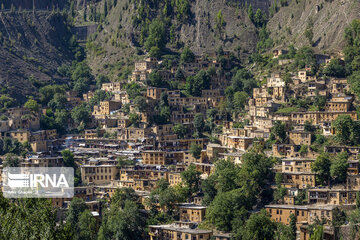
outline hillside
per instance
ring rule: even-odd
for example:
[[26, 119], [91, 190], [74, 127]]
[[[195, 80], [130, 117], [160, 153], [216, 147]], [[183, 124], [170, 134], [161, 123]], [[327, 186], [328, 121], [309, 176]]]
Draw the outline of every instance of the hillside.
[[20, 102], [24, 100], [24, 96], [35, 94], [38, 87], [46, 83], [48, 84], [57, 79], [56, 72], [57, 68], [64, 63], [70, 63], [74, 55], [68, 47], [69, 39], [71, 36], [65, 17], [58, 13], [37, 11], [35, 15], [31, 12], [16, 12], [13, 13], [7, 12], [0, 13], [0, 77], [0, 83], [3, 93], [8, 94]]
[[22, 9], [33, 9], [34, 6], [35, 8], [36, 9], [50, 9], [50, 10], [54, 7], [62, 8], [67, 5], [67, 1], [59, 0], [49, 0], [43, 1], [25, 0], [2, 0], [1, 2], [4, 6], [5, 9], [10, 9], [12, 5], [17, 9], [21, 8]]
[[290, 1], [289, 6], [281, 7], [279, 10], [270, 20], [267, 27], [271, 32], [271, 38], [273, 38], [276, 46], [279, 47], [286, 46], [291, 43], [298, 47], [305, 45], [309, 45], [309, 41], [305, 34], [306, 29], [312, 30], [313, 34], [313, 46], [319, 51], [337, 52], [344, 47], [344, 29], [350, 24], [352, 20], [360, 17], [360, 2], [356, 0], [345, 0], [331, 1], [327, 0], [313, 1], [295, 1]]
[[[87, 61], [94, 75], [103, 74], [116, 81], [124, 80], [132, 70], [134, 62], [144, 57], [150, 51], [144, 47], [149, 34], [149, 25], [158, 18], [164, 25], [165, 29], [163, 54], [167, 55], [181, 52], [184, 46], [188, 46], [197, 54], [216, 51], [220, 46], [231, 51], [246, 63], [248, 56], [254, 52], [259, 38], [259, 30], [250, 19], [248, 15], [248, 8], [251, 3], [255, 13], [259, 7], [264, 13], [269, 13], [274, 6], [273, 1], [267, 0], [218, 0], [208, 1], [204, 0], [188, 1], [145, 1], [125, 0], [93, 1], [77, 0], [74, 4], [77, 11], [73, 11], [76, 26], [90, 26], [97, 31], [90, 36], [86, 45]], [[65, 17], [58, 13], [53, 13], [49, 11], [37, 10], [34, 17], [32, 10], [3, 11], [0, 20], [0, 58], [3, 63], [0, 67], [0, 82], [4, 87], [0, 93], [5, 93], [24, 101], [24, 96], [36, 93], [36, 89], [44, 83], [60, 80], [55, 70], [63, 64], [70, 64], [73, 59], [73, 51], [69, 50], [70, 29]], [[277, 12], [269, 18], [267, 27], [275, 47], [285, 47], [292, 43], [298, 47], [310, 44], [305, 32], [312, 33], [312, 43], [317, 52], [336, 52], [343, 48], [344, 29], [352, 20], [359, 16], [360, 5], [358, 1], [353, 0], [331, 1], [306, 1], [294, 0], [289, 2], [288, 6], [277, 5]], [[46, 3], [39, 1], [35, 1], [36, 9], [49, 9], [53, 6], [69, 7], [69, 2], [53, 0]], [[16, 9], [32, 9], [32, 1], [4, 1], [5, 9], [10, 8], [12, 2]], [[35, 77], [29, 80], [31, 74]], [[86, 13], [84, 22], [84, 9]]]
[[[231, 50], [244, 57], [255, 50], [257, 39], [257, 30], [247, 15], [246, 1], [229, 1], [218, 0], [210, 1], [199, 0], [195, 1], [189, 1], [190, 5], [189, 11], [186, 15], [178, 13], [180, 7], [174, 6], [166, 8], [167, 16], [164, 21], [167, 26], [166, 40], [167, 42], [166, 47], [168, 52], [174, 51], [177, 52], [184, 46], [189, 46], [195, 53], [200, 54], [210, 51], [215, 51], [219, 46]], [[136, 5], [137, 1], [117, 1], [117, 5], [108, 7], [109, 10], [101, 30], [92, 38], [91, 49], [88, 49], [89, 56], [89, 62], [95, 72], [110, 73], [113, 79], [117, 79], [118, 76], [123, 76], [116, 69], [119, 65], [124, 66], [131, 65], [137, 57], [136, 53], [140, 51], [136, 47], [143, 49], [141, 41], [143, 37], [143, 32], [147, 33], [149, 24], [156, 18], [164, 18], [165, 6], [163, 1], [156, 6], [148, 5], [142, 6]], [[254, 5], [254, 9], [261, 8], [265, 13], [268, 9], [269, 0], [257, 0], [248, 2]], [[220, 11], [223, 18], [223, 23], [220, 30], [216, 25], [217, 17]], [[97, 5], [97, 11], [103, 11], [104, 6], [103, 2]], [[87, 14], [89, 17], [91, 5], [87, 6]], [[136, 20], [141, 16], [146, 16], [141, 20]]]

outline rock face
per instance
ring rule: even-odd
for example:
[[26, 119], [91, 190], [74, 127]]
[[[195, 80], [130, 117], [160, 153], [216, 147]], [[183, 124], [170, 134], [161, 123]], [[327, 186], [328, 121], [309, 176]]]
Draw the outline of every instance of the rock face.
[[268, 29], [271, 29], [271, 37], [274, 39], [277, 46], [286, 46], [291, 42], [298, 46], [309, 45], [309, 42], [304, 33], [307, 28], [311, 28], [312, 24], [313, 38], [313, 47], [322, 51], [327, 50], [332, 52], [336, 52], [342, 49], [344, 45], [344, 30], [352, 20], [360, 17], [360, 1], [356, 0], [331, 0], [309, 1], [297, 1], [293, 0], [287, 7], [281, 7], [279, 11], [271, 18], [268, 24]]
[[71, 35], [66, 23], [66, 19], [60, 14], [53, 14], [49, 12], [36, 12], [34, 16], [31, 12], [16, 12], [12, 13], [0, 13], [0, 85], [6, 88], [6, 92], [21, 102], [26, 95], [31, 95], [35, 93], [37, 88], [43, 83], [49, 83], [56, 80], [56, 69], [64, 63], [70, 63], [73, 55], [68, 48], [69, 39]]
[[[258, 37], [256, 28], [247, 15], [247, 6], [252, 5], [255, 12], [258, 7], [264, 12], [268, 12], [270, 0], [191, 0], [191, 15], [186, 23], [181, 23], [177, 21], [175, 15], [170, 17], [171, 24], [175, 25], [175, 39], [179, 42], [181, 46], [189, 46], [197, 55], [211, 51], [216, 51], [219, 46], [232, 51], [242, 58], [247, 59], [248, 54], [255, 50]], [[135, 57], [134, 50], [137, 42], [140, 38], [140, 29], [133, 26], [133, 20], [137, 13], [138, 7], [134, 1], [121, 1], [117, 0], [117, 5], [110, 10], [106, 20], [106, 23], [102, 25], [102, 29], [93, 40], [95, 44], [103, 49], [104, 55], [102, 56], [95, 54], [90, 57], [89, 62], [95, 73], [99, 72], [106, 73], [112, 72], [102, 66], [115, 65], [121, 62], [133, 62]], [[222, 29], [217, 29], [215, 19], [220, 10], [225, 23]], [[162, 14], [162, 9], [149, 9], [148, 14], [150, 19], [156, 18]], [[179, 51], [172, 44], [167, 45], [170, 51]], [[116, 47], [116, 43], [127, 46]], [[116, 40], [110, 41], [108, 39], [114, 39], [116, 35]], [[99, 8], [103, 9], [100, 2]], [[117, 74], [115, 72], [114, 80]], [[103, 59], [107, 60], [105, 63]]]
[[4, 0], [0, 2], [4, 4], [5, 9], [10, 9], [12, 4], [16, 9], [22, 8], [20, 9], [33, 9], [33, 6], [35, 6], [35, 9], [39, 9], [43, 10], [47, 9], [51, 10], [53, 7], [57, 8], [62, 8], [68, 4], [66, 0]]

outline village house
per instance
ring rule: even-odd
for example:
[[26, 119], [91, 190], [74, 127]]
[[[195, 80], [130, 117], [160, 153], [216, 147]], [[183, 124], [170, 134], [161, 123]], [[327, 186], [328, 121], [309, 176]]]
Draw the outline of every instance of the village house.
[[70, 105], [72, 107], [74, 107], [80, 104], [81, 104], [82, 100], [79, 96], [78, 98], [78, 93], [75, 91], [68, 91], [66, 92], [67, 104]]
[[166, 225], [149, 225], [149, 229], [150, 240], [210, 240], [213, 234], [212, 235], [212, 230], [205, 230], [194, 228], [192, 228], [188, 226], [184, 226], [176, 224], [170, 224]]
[[174, 186], [182, 183], [181, 174], [180, 172], [169, 172], [168, 175], [168, 179], [170, 186]]
[[128, 128], [124, 128], [118, 129], [118, 133], [117, 135], [118, 139], [123, 140], [137, 140], [144, 139], [150, 136], [151, 133], [152, 135], [152, 129], [150, 128], [140, 128], [130, 127]]
[[82, 165], [80, 166], [81, 174], [81, 179], [83, 183], [87, 183], [87, 184], [91, 183], [96, 184], [109, 184], [112, 180], [116, 179], [116, 177], [119, 172], [116, 166], [117, 165], [97, 165], [97, 161], [93, 164], [86, 165]]
[[299, 130], [294, 130], [289, 133], [289, 138], [290, 144], [301, 145], [306, 145], [310, 146], [312, 141], [312, 134], [313, 133]]
[[278, 58], [279, 56], [287, 54], [289, 52], [286, 50], [280, 49], [276, 49], [274, 50], [273, 51], [273, 58]]
[[353, 98], [352, 96], [333, 96], [331, 99], [326, 102], [325, 107], [325, 111], [334, 112], [347, 112], [349, 111], [352, 104]]
[[108, 100], [106, 101], [102, 101], [100, 102], [100, 106], [94, 106], [93, 116], [94, 115], [110, 115], [110, 113], [121, 108], [121, 102], [117, 101]]
[[250, 145], [252, 144], [253, 140], [254, 139], [250, 137], [238, 136], [222, 136], [220, 139], [222, 145], [226, 146], [231, 149], [236, 149], [243, 150], [243, 151], [247, 150]]
[[357, 114], [355, 111], [349, 112], [330, 112], [324, 111], [326, 112], [321, 112], [317, 111], [319, 112], [292, 112], [291, 115], [291, 121], [298, 124], [303, 124], [307, 121], [311, 122], [313, 124], [319, 124], [325, 122], [330, 122], [335, 120], [338, 116], [343, 115], [349, 115], [353, 120], [357, 120]]
[[182, 222], [195, 222], [199, 223], [203, 221], [204, 221], [205, 217], [206, 207], [204, 206], [199, 205], [190, 203], [180, 203], [182, 204], [178, 204], [177, 206], [179, 213], [179, 220]]
[[330, 88], [331, 95], [332, 94], [345, 94], [349, 92], [350, 92], [350, 87], [347, 81], [347, 79], [338, 79], [334, 78], [336, 79], [331, 79], [330, 84], [329, 82]]
[[149, 98], [156, 100], [160, 100], [160, 97], [162, 93], [168, 91], [166, 90], [168, 89], [164, 88], [149, 87], [147, 88], [146, 97]]
[[110, 83], [103, 83], [101, 89], [101, 90], [109, 92], [116, 92], [121, 91], [121, 83], [117, 82], [112, 82]]
[[129, 96], [128, 95], [126, 91], [119, 91], [115, 93], [114, 96], [114, 100], [118, 102], [121, 102], [121, 104], [129, 104], [130, 102]]
[[347, 152], [349, 160], [357, 160], [359, 156], [360, 152], [360, 147], [342, 146], [325, 146], [323, 151], [331, 154], [335, 154], [343, 152]]
[[310, 204], [323, 204], [336, 205], [341, 204], [339, 205], [348, 204], [355, 204], [356, 200], [356, 195], [357, 191], [355, 190], [348, 190], [342, 187], [343, 186], [337, 186], [339, 187], [327, 188], [312, 188], [308, 190], [308, 199]]
[[158, 165], [165, 165], [166, 163], [166, 152], [162, 151], [159, 151], [153, 150], [151, 151], [143, 151], [142, 154], [142, 162], [143, 164]]
[[284, 172], [283, 175], [284, 182], [282, 185], [287, 188], [292, 188], [305, 189], [308, 187], [315, 187], [316, 185], [316, 174], [311, 172]]
[[315, 160], [316, 159], [300, 158], [285, 158], [281, 160], [282, 162], [282, 172], [285, 173], [299, 173], [306, 172], [311, 173], [311, 166]]

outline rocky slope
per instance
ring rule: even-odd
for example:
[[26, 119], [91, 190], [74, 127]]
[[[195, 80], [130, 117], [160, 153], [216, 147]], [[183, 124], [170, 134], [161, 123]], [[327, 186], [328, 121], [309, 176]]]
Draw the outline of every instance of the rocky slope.
[[41, 10], [50, 9], [50, 10], [54, 7], [62, 8], [67, 5], [68, 5], [67, 1], [63, 0], [45, 0], [47, 1], [39, 0], [2, 0], [1, 3], [4, 4], [4, 8], [6, 9], [10, 9], [12, 4], [16, 9], [22, 8], [20, 9], [33, 9], [33, 6], [35, 6], [35, 9], [43, 9]]
[[30, 12], [16, 12], [12, 13], [8, 12], [0, 12], [0, 84], [5, 92], [20, 101], [23, 101], [25, 96], [34, 94], [39, 86], [45, 83], [51, 83], [57, 79], [56, 73], [57, 68], [64, 63], [70, 63], [73, 55], [68, 46], [69, 38], [71, 35], [66, 23], [66, 19], [61, 14], [46, 12], [38, 12], [34, 15]]
[[[251, 3], [254, 9], [261, 8], [264, 12], [268, 11], [270, 0], [226, 0], [196, 0], [191, 2], [191, 16], [188, 21], [180, 23], [173, 15], [171, 18], [171, 24], [175, 26], [175, 39], [182, 46], [189, 46], [195, 53], [200, 54], [210, 51], [215, 51], [220, 45], [224, 48], [235, 52], [240, 56], [247, 58], [247, 54], [252, 52], [256, 49], [257, 35], [257, 30], [247, 15], [247, 6]], [[127, 62], [132, 62], [137, 58], [135, 46], [137, 45], [141, 29], [133, 24], [133, 19], [138, 13], [138, 8], [137, 1], [127, 1], [117, 1], [117, 5], [111, 8], [105, 22], [102, 26], [102, 30], [93, 38], [93, 43], [98, 51], [89, 51], [89, 62], [95, 72], [100, 72], [112, 75], [112, 79], [116, 79], [120, 74], [112, 68], [116, 64], [127, 65]], [[225, 23], [221, 33], [215, 26], [215, 20], [220, 10]], [[153, 19], [160, 16], [162, 12], [162, 9], [150, 9], [150, 18]], [[171, 52], [180, 50], [173, 45], [167, 43], [167, 47]], [[98, 4], [98, 9], [103, 10], [103, 2]]]
[[283, 7], [271, 18], [268, 24], [268, 28], [271, 32], [271, 36], [275, 41], [277, 47], [282, 47], [286, 46], [290, 43], [294, 43], [298, 47], [305, 45], [309, 45], [309, 42], [304, 33], [305, 33], [306, 29], [311, 29], [312, 24], [313, 38], [313, 47], [319, 51], [336, 52], [342, 49], [344, 45], [344, 31], [345, 29], [353, 19], [360, 18], [360, 1], [356, 0], [299, 0], [290, 1], [289, 6]]

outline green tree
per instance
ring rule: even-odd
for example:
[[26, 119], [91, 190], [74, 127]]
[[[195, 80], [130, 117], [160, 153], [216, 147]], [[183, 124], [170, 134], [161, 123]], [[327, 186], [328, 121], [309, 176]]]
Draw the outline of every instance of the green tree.
[[19, 239], [23, 240], [28, 239], [46, 239], [50, 240], [63, 239], [70, 239], [65, 237], [69, 233], [61, 224], [57, 226], [56, 217], [56, 209], [52, 207], [50, 202], [46, 199], [14, 199], [9, 201], [3, 197], [1, 192], [0, 195], [0, 220], [1, 224], [0, 233], [0, 239], [6, 239], [15, 240]]
[[186, 82], [186, 89], [189, 94], [193, 96], [201, 96], [203, 88], [204, 89], [208, 89], [209, 87], [211, 78], [207, 72], [203, 70], [202, 70], [196, 75], [187, 77]]
[[111, 199], [111, 204], [114, 206], [116, 206], [122, 209], [125, 207], [126, 201], [130, 201], [137, 202], [139, 199], [138, 195], [136, 195], [136, 191], [131, 188], [128, 188], [125, 187], [121, 188], [117, 188], [115, 192]]
[[3, 167], [19, 167], [20, 160], [19, 159], [16, 155], [12, 153], [8, 153], [8, 155], [7, 153], [3, 162]]
[[85, 61], [84, 61], [76, 63], [77, 64], [71, 67], [74, 68], [71, 75], [71, 79], [74, 81], [74, 85], [73, 90], [77, 92], [79, 96], [83, 96], [80, 94], [87, 92], [89, 89], [89, 84], [90, 86], [93, 82], [93, 77], [91, 73], [91, 69], [90, 68]]
[[[262, 58], [262, 55], [259, 54], [273, 47], [274, 43], [272, 39], [270, 37], [270, 32], [265, 28], [267, 27], [263, 27], [258, 31], [259, 39], [257, 43], [256, 48], [259, 53], [256, 53], [257, 58], [260, 59]], [[257, 61], [256, 61], [254, 62], [259, 62]]]
[[285, 187], [279, 186], [278, 186], [276, 190], [275, 190], [273, 194], [274, 200], [275, 202], [279, 203], [283, 203], [284, 197], [285, 197], [287, 193], [287, 189]]
[[204, 194], [202, 204], [206, 206], [210, 206], [209, 205], [213, 200], [217, 194], [217, 189], [215, 188], [216, 182], [217, 177], [213, 174], [211, 174], [208, 178], [202, 181], [201, 185], [201, 189]]
[[251, 21], [254, 21], [254, 15], [253, 8], [250, 2], [248, 9], [247, 13], [248, 11], [248, 16]]
[[244, 109], [244, 108], [247, 103], [247, 101], [249, 97], [247, 93], [243, 91], [239, 92], [237, 92], [234, 94], [233, 101], [233, 106], [236, 112], [239, 112]]
[[349, 75], [348, 81], [350, 84], [350, 88], [353, 93], [357, 96], [359, 97], [360, 95], [360, 71], [355, 71], [350, 77]]
[[180, 63], [184, 64], [185, 63], [190, 63], [195, 61], [195, 55], [190, 49], [190, 48], [186, 46], [180, 56]]
[[73, 167], [77, 166], [75, 164], [74, 155], [71, 151], [66, 149], [61, 152], [61, 154], [63, 158], [64, 166], [67, 167]]
[[351, 140], [351, 135], [354, 124], [353, 121], [349, 115], [340, 115], [332, 122], [332, 126], [335, 128], [335, 132], [337, 140], [344, 144], [348, 144]]
[[95, 240], [97, 237], [97, 231], [96, 220], [92, 215], [90, 211], [91, 210], [86, 209], [80, 214], [79, 218], [78, 227], [79, 225], [78, 239], [81, 240]]
[[266, 17], [261, 10], [262, 9], [257, 9], [256, 13], [255, 14], [253, 22], [254, 22], [255, 26], [259, 28], [260, 27], [265, 27], [266, 23]]
[[215, 29], [218, 29], [219, 32], [222, 32], [223, 28], [226, 24], [222, 13], [220, 9], [215, 19]]
[[205, 126], [204, 118], [203, 114], [199, 113], [197, 113], [194, 117], [194, 126], [196, 133], [194, 134], [198, 134], [196, 135], [201, 136]]
[[147, 51], [150, 51], [152, 47], [156, 47], [160, 49], [161, 52], [164, 48], [166, 43], [166, 31], [165, 27], [164, 22], [159, 19], [154, 19], [149, 26], [149, 35], [146, 40], [144, 44], [145, 47]]
[[315, 53], [313, 49], [305, 46], [301, 48], [296, 51], [295, 58], [295, 65], [299, 68], [303, 68], [306, 66], [304, 65], [316, 66], [317, 62], [316, 61]]
[[247, 93], [248, 95], [252, 95], [253, 88], [257, 86], [257, 84], [253, 77], [253, 76], [248, 70], [244, 69], [241, 69], [236, 72], [236, 73], [232, 78], [231, 82], [231, 86], [233, 87], [234, 92], [243, 91]]
[[332, 223], [331, 223], [334, 229], [334, 239], [339, 239], [340, 237], [339, 232], [340, 234], [340, 227], [346, 223], [347, 217], [344, 211], [340, 210], [337, 206], [335, 209], [334, 207], [333, 214]]
[[314, 100], [314, 104], [317, 108], [318, 111], [323, 111], [325, 107], [327, 100], [328, 99], [324, 96], [321, 96], [317, 93]]
[[236, 215], [240, 211], [245, 210], [249, 208], [249, 204], [248, 199], [242, 189], [236, 189], [231, 191], [225, 192], [219, 192], [211, 203], [206, 212], [206, 217], [208, 222], [214, 226], [217, 230], [226, 231], [232, 231], [232, 223]]
[[286, 127], [285, 124], [279, 121], [276, 121], [271, 129], [271, 133], [273, 133], [280, 142], [284, 143], [286, 139], [287, 135]]
[[148, 107], [148, 105], [145, 97], [141, 96], [138, 96], [134, 99], [134, 103], [137, 108], [140, 112], [144, 112]]
[[233, 190], [239, 187], [238, 182], [238, 177], [240, 173], [240, 169], [238, 165], [235, 165], [233, 161], [227, 160], [221, 160], [217, 162], [216, 163], [216, 167], [214, 175], [216, 184], [215, 186], [218, 192], [225, 192]]
[[79, 105], [74, 108], [73, 109], [71, 112], [71, 116], [75, 123], [79, 125], [81, 124], [85, 124], [86, 125], [90, 120], [90, 115], [89, 111], [86, 106], [87, 105], [81, 104], [83, 105]]
[[120, 208], [115, 205], [111, 205], [110, 209], [105, 212], [100, 229], [98, 235], [98, 240], [112, 239], [133, 240], [142, 240], [145, 233], [144, 230], [146, 222], [138, 206], [135, 202], [126, 199], [125, 203], [124, 208]]
[[69, 208], [67, 212], [67, 214], [66, 221], [69, 225], [74, 227], [76, 232], [78, 229], [78, 225], [80, 216], [87, 208], [86, 204], [85, 204], [84, 200], [75, 197], [71, 200]]
[[101, 74], [99, 74], [96, 79], [96, 86], [99, 88], [101, 88], [103, 83], [109, 83], [110, 81], [109, 77], [105, 75]]
[[311, 121], [306, 120], [304, 124], [304, 130], [308, 132], [314, 132], [316, 130], [314, 126], [312, 125]]
[[291, 226], [287, 226], [281, 223], [277, 223], [277, 228], [275, 234], [274, 239], [279, 240], [295, 240], [295, 238], [293, 238], [293, 234], [292, 231]]
[[242, 156], [242, 165], [239, 173], [237, 179], [237, 184], [242, 187], [246, 189], [247, 194], [255, 196], [259, 194], [262, 190], [264, 190], [271, 178], [271, 173], [270, 169], [273, 164], [270, 158], [266, 157], [265, 153], [259, 153], [254, 151], [252, 151], [247, 153]]
[[323, 225], [317, 225], [314, 230], [313, 234], [311, 234], [310, 239], [311, 240], [323, 240], [324, 236], [324, 229]]
[[57, 110], [61, 110], [66, 108], [67, 100], [66, 96], [62, 95], [64, 94], [55, 93], [52, 100], [49, 101], [48, 106], [49, 107], [55, 112]]
[[308, 40], [310, 45], [313, 45], [313, 37], [314, 35], [313, 30], [313, 26], [312, 22], [309, 22], [307, 28], [305, 30], [304, 34], [305, 36]]
[[282, 173], [276, 173], [275, 176], [275, 181], [276, 185], [279, 185], [277, 186], [281, 185], [282, 182], [283, 184], [283, 177]]
[[339, 59], [335, 58], [331, 60], [328, 66], [324, 69], [324, 73], [329, 76], [334, 77], [341, 78], [345, 77], [346, 73], [346, 71], [345, 67], [341, 62]]
[[0, 95], [0, 111], [4, 110], [14, 105], [15, 101], [16, 100], [12, 98], [4, 95]]
[[317, 174], [316, 177], [318, 182], [322, 184], [326, 183], [329, 181], [330, 173], [330, 168], [331, 164], [330, 157], [328, 153], [321, 153], [316, 159], [312, 165], [311, 167], [312, 171], [316, 173]]
[[185, 77], [183, 71], [182, 72], [181, 68], [178, 68], [175, 74], [175, 80], [178, 81], [184, 81], [185, 79]]
[[183, 23], [184, 23], [189, 19], [191, 15], [191, 10], [190, 12], [191, 6], [189, 0], [176, 0], [175, 2], [176, 10], [176, 14], [177, 20], [182, 22]]
[[140, 122], [141, 118], [138, 114], [134, 113], [130, 113], [129, 116], [130, 123], [135, 126], [139, 126], [138, 125]]
[[188, 131], [188, 129], [182, 124], [176, 124], [175, 126], [174, 124], [173, 131], [176, 135], [177, 134], [178, 137], [180, 138], [184, 138], [186, 135]]
[[347, 159], [348, 161], [348, 156], [347, 152], [344, 152], [337, 154], [335, 158], [332, 160], [330, 170], [330, 176], [338, 183], [342, 183], [346, 182], [348, 166]]
[[24, 107], [29, 109], [35, 112], [38, 112], [39, 110], [39, 105], [36, 100], [32, 99], [29, 99], [24, 105]]
[[197, 169], [196, 171], [196, 167], [194, 164], [190, 164], [187, 168], [186, 170], [181, 173], [181, 178], [189, 189], [189, 197], [193, 194], [199, 191], [200, 183], [200, 179], [201, 171], [200, 173]]
[[299, 152], [300, 154], [304, 154], [308, 153], [308, 145], [301, 145]]
[[200, 145], [192, 143], [190, 147], [190, 152], [194, 158], [199, 159], [200, 159], [202, 150], [202, 147]]
[[65, 90], [63, 86], [57, 85], [48, 85], [39, 89], [40, 98], [40, 102], [44, 104], [48, 104], [49, 101], [53, 98], [56, 93], [63, 95], [65, 94]]
[[297, 225], [296, 227], [297, 220], [295, 214], [292, 213], [290, 216], [290, 224], [291, 232], [291, 236], [290, 240], [295, 240], [296, 238]]
[[356, 194], [356, 209], [360, 209], [360, 196], [358, 191]]
[[156, 87], [165, 87], [163, 86], [167, 84], [167, 83], [163, 81], [163, 80], [159, 72], [155, 70], [156, 71], [152, 71], [149, 75], [148, 80], [147, 82], [149, 86]]
[[130, 99], [135, 99], [137, 95], [138, 96], [142, 95], [141, 93], [142, 89], [140, 85], [137, 83], [134, 82], [130, 83], [124, 86], [125, 89], [128, 94]]
[[252, 214], [248, 220], [247, 219], [246, 224], [243, 230], [242, 237], [243, 240], [262, 239], [274, 239], [275, 232], [277, 227], [276, 228], [276, 223], [271, 220], [269, 216], [264, 209], [260, 213], [256, 213]]
[[161, 49], [157, 46], [152, 46], [149, 52], [149, 55], [150, 57], [159, 58], [161, 57]]

